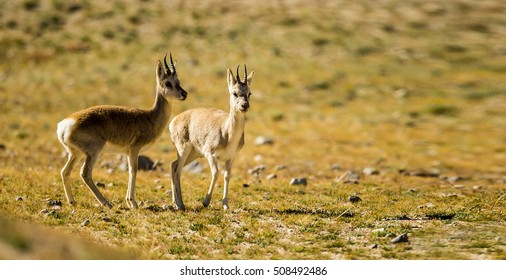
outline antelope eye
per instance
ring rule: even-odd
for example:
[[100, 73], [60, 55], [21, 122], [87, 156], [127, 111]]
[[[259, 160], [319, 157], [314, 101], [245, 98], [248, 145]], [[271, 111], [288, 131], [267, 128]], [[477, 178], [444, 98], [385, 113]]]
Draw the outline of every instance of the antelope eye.
[[238, 98], [236, 97], [238, 97], [237, 93], [233, 93], [234, 97]]
[[172, 89], [173, 88], [171, 82], [170, 81], [166, 81], [165, 84], [166, 87]]

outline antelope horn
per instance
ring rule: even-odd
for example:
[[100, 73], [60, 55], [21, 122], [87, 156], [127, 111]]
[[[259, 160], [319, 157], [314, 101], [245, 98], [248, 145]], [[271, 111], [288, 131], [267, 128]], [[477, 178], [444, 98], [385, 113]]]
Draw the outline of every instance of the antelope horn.
[[174, 63], [172, 57], [171, 52], [170, 54], [170, 60], [172, 72], [175, 73], [176, 71]]
[[246, 64], [244, 64], [244, 79], [243, 83], [247, 83], [247, 71]]
[[[171, 72], [166, 60], [166, 55], [165, 53], [164, 59], [164, 63], [166, 70], [167, 74], [169, 74]], [[171, 59], [172, 61], [172, 56]]]
[[236, 79], [239, 83], [240, 81], [240, 79], [238, 71], [240, 66], [241, 65], [238, 65], [236, 71]]

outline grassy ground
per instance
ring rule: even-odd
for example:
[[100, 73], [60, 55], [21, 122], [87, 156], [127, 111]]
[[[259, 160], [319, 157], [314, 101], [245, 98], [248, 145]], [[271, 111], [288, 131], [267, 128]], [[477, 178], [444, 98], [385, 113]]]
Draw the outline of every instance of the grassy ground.
[[[0, 1], [0, 213], [7, 218], [0, 232], [0, 258], [117, 258], [122, 253], [110, 255], [81, 244], [82, 240], [129, 254], [127, 258], [150, 259], [506, 259], [506, 191], [506, 6], [499, 0], [471, 1], [278, 1], [259, 4], [253, 1], [204, 1], [92, 1], [26, 0], [22, 1]], [[245, 63], [255, 72], [252, 101], [246, 128], [246, 144], [235, 163], [229, 200], [230, 211], [224, 213], [219, 205], [220, 187], [209, 209], [200, 206], [210, 181], [208, 169], [201, 174], [183, 173], [183, 196], [188, 210], [183, 213], [173, 211], [167, 167], [176, 155], [167, 133], [145, 155], [162, 162], [158, 170], [138, 174], [136, 196], [144, 205], [138, 210], [128, 210], [124, 201], [128, 174], [118, 168], [119, 160], [114, 154], [104, 154], [94, 173], [96, 181], [106, 185], [100, 191], [115, 204], [112, 210], [101, 208], [79, 178], [77, 169], [71, 177], [78, 206], [66, 206], [59, 172], [66, 159], [55, 135], [56, 123], [74, 111], [102, 103], [147, 108], [153, 103], [156, 61], [169, 51], [175, 56], [182, 85], [191, 94], [185, 102], [173, 104], [173, 114], [195, 107], [209, 106], [227, 109], [226, 69]], [[83, 251], [40, 249], [49, 226], [52, 233], [75, 237], [62, 239]], [[361, 175], [358, 185], [336, 180], [348, 170]], [[272, 137], [274, 144], [256, 146], [253, 140], [258, 136]], [[307, 177], [307, 186], [290, 186], [292, 177]], [[262, 163], [266, 168], [259, 176], [249, 175], [248, 170]], [[408, 242], [391, 244], [392, 238], [407, 232]], [[380, 173], [368, 177], [361, 172], [368, 166]], [[62, 200], [63, 206], [52, 209], [47, 200]], [[348, 202], [352, 194], [361, 197], [361, 202]], [[42, 232], [34, 239], [30, 225]], [[271, 173], [278, 175], [274, 180], [265, 179]]]

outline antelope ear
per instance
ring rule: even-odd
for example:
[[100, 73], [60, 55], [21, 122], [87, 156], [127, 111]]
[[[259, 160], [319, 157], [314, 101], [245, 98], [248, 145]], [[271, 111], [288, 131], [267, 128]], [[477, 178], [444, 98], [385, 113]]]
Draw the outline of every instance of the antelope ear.
[[157, 65], [156, 71], [157, 79], [161, 80], [165, 76], [165, 72], [163, 68], [162, 64], [160, 60], [158, 60]]
[[229, 69], [227, 69], [227, 80], [229, 88], [233, 87], [237, 82], [231, 70]]
[[252, 72], [248, 75], [247, 79], [247, 83], [249, 87], [251, 84], [252, 79], [254, 74], [254, 71], [250, 71]]

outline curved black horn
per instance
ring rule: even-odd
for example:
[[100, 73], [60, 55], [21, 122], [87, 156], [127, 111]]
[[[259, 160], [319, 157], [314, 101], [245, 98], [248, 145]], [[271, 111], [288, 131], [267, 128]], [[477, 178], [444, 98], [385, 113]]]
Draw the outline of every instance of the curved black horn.
[[247, 71], [246, 64], [244, 64], [244, 79], [243, 83], [246, 83], [247, 81]]
[[170, 54], [170, 60], [172, 72], [175, 73], [176, 71], [174, 63], [172, 57], [171, 52]]
[[240, 80], [239, 73], [238, 72], [240, 65], [238, 65], [236, 71], [236, 79], [238, 83]]
[[170, 74], [170, 69], [167, 63], [166, 59], [166, 55], [165, 53], [164, 59], [164, 63], [166, 70], [167, 74]]

